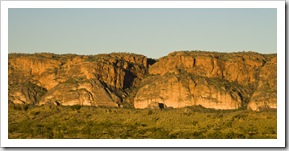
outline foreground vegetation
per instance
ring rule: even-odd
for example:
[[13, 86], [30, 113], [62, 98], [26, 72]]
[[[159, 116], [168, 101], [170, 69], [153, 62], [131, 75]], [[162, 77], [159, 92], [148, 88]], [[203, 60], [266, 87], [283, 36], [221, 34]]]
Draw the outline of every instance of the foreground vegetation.
[[19, 105], [9, 104], [9, 138], [56, 138], [60, 139], [65, 138], [150, 138], [201, 138], [254, 138], [258, 139], [265, 138], [277, 138], [277, 111], [268, 111], [256, 112], [244, 110], [225, 111], [217, 110], [205, 109], [198, 107], [194, 107], [178, 109], [135, 109], [113, 108], [102, 108], [74, 106], [67, 107], [59, 106], [37, 106]]

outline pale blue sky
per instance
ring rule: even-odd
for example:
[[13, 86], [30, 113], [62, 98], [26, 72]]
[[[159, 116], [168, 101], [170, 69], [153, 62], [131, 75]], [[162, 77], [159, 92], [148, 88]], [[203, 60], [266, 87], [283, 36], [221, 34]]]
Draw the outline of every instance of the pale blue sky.
[[180, 9], [175, 8], [149, 9], [127, 9], [123, 8], [115, 9], [100, 8], [90, 9], [84, 8], [72, 9], [70, 8], [58, 9], [9, 8], [9, 39], [9, 52], [29, 53], [40, 52], [49, 52], [61, 54], [67, 53], [84, 54], [92, 54], [116, 52], [131, 52], [145, 55], [149, 57], [156, 58], [167, 55], [169, 52], [181, 50], [198, 50], [227, 52], [244, 51], [256, 51], [262, 53], [277, 53], [277, 9], [258, 8], [254, 9], [244, 8], [235, 8], [229, 9], [225, 8], [205, 9], [198, 8]]

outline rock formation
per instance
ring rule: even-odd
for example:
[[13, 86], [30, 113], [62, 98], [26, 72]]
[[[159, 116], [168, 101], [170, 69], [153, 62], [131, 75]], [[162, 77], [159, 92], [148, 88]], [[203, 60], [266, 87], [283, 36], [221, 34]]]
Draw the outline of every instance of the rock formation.
[[149, 74], [156, 74], [163, 75], [166, 73], [177, 73], [181, 70], [185, 72], [194, 74], [200, 76], [211, 78], [218, 78], [225, 79], [231, 82], [237, 81], [240, 84], [244, 86], [255, 84], [257, 80], [259, 72], [255, 72], [260, 69], [264, 64], [265, 56], [257, 53], [226, 53], [204, 52], [200, 52], [196, 51], [194, 52], [175, 52], [171, 53], [167, 56], [159, 59], [159, 61], [152, 66], [149, 70]]
[[140, 87], [134, 99], [134, 106], [137, 108], [145, 108], [152, 105], [150, 104], [157, 104], [168, 107], [180, 108], [189, 106], [200, 105], [206, 108], [223, 109], [239, 109], [242, 105], [242, 96], [240, 95], [243, 90], [241, 86], [235, 86], [230, 84], [223, 81], [214, 81], [203, 77], [189, 76], [181, 74], [177, 75], [173, 74], [161, 76], [155, 76], [148, 80], [143, 82], [148, 83]]
[[[74, 104], [97, 106], [117, 106], [127, 94], [124, 90], [134, 85], [135, 82], [145, 77], [147, 70], [147, 58], [141, 55], [122, 53], [103, 54], [92, 56], [81, 56], [69, 54], [67, 55], [59, 55], [43, 53], [38, 54], [9, 54], [9, 87], [12, 87], [9, 91], [9, 100], [15, 103], [42, 104], [54, 102], [54, 103], [62, 105], [76, 105]], [[14, 85], [22, 85], [26, 80], [48, 92], [42, 98], [30, 99], [22, 90], [14, 88]]]
[[252, 96], [248, 105], [248, 109], [255, 110], [260, 110], [270, 108], [277, 108], [277, 61], [277, 57], [275, 56], [273, 57], [268, 59], [268, 62], [261, 68], [257, 87]]
[[119, 97], [106, 87], [99, 81], [97, 80], [85, 80], [87, 81], [83, 81], [67, 82], [59, 84], [53, 88], [46, 94], [42, 98], [39, 103], [40, 105], [45, 104], [51, 104], [68, 106], [75, 105], [96, 106], [103, 106], [114, 107], [119, 106], [117, 105], [121, 103], [121, 101], [120, 97]]
[[42, 105], [46, 104], [67, 105], [104, 106], [116, 107], [125, 104], [130, 104], [137, 108], [161, 108], [170, 107], [177, 108], [191, 106], [200, 105], [206, 108], [223, 109], [233, 109], [246, 108], [250, 110], [259, 110], [277, 107], [277, 59], [276, 54], [266, 55], [252, 52], [224, 53], [193, 51], [180, 51], [178, 52], [173, 52], [168, 55], [157, 60], [150, 59], [142, 55], [123, 53], [117, 53], [93, 55], [88, 56], [71, 54], [59, 55], [47, 53], [29, 54], [9, 54], [9, 101], [16, 103]]

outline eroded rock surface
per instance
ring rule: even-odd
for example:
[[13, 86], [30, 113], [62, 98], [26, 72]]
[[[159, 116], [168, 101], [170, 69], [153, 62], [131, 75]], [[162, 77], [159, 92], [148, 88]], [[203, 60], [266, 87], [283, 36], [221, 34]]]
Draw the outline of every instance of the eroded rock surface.
[[[59, 55], [42, 53], [40, 54], [9, 54], [9, 86], [20, 85], [27, 81], [47, 91], [44, 98], [30, 99], [28, 98], [24, 99], [23, 92], [14, 89], [9, 92], [10, 100], [15, 103], [20, 103], [18, 102], [29, 104], [45, 104], [52, 101], [57, 104], [66, 105], [74, 105], [78, 104], [82, 105], [99, 106], [117, 106], [127, 94], [124, 90], [133, 86], [135, 82], [145, 77], [147, 70], [147, 59], [145, 56], [125, 53], [119, 53], [103, 54], [92, 56], [82, 56], [70, 54], [66, 55]], [[83, 81], [88, 81], [90, 82], [83, 83]], [[87, 96], [91, 96], [88, 100]]]
[[244, 98], [248, 98], [248, 96], [241, 96], [246, 91], [239, 85], [233, 85], [228, 82], [215, 79], [213, 80], [204, 77], [184, 75], [167, 74], [162, 76], [155, 76], [146, 81], [144, 81], [144, 85], [140, 87], [134, 99], [134, 104], [135, 108], [146, 108], [152, 106], [151, 104], [158, 104], [163, 106], [168, 107], [178, 108], [191, 106], [200, 105], [206, 108], [223, 109], [236, 109], [241, 108], [243, 104]]
[[159, 61], [150, 67], [149, 72], [151, 74], [163, 75], [167, 73], [174, 73], [185, 72], [194, 74], [200, 76], [211, 78], [218, 78], [225, 79], [231, 82], [237, 81], [240, 84], [245, 86], [251, 84], [255, 84], [257, 80], [259, 74], [257, 71], [264, 65], [265, 61], [265, 56], [257, 53], [226, 53], [204, 52], [200, 52], [197, 51], [193, 52], [175, 52], [171, 53], [167, 56], [159, 59]]
[[193, 51], [182, 51], [178, 52], [173, 52], [168, 55], [157, 60], [149, 59], [142, 55], [123, 53], [117, 53], [93, 55], [88, 56], [71, 54], [59, 55], [47, 53], [31, 54], [9, 54], [9, 101], [14, 103], [43, 105], [44, 104], [67, 105], [106, 106], [122, 106], [122, 104], [129, 104], [137, 108], [162, 108], [169, 107], [178, 108], [190, 106], [200, 105], [206, 108], [223, 109], [233, 109], [246, 108], [250, 110], [259, 110], [277, 107], [277, 58], [276, 54], [270, 54], [266, 55], [252, 52], [224, 53]]
[[96, 106], [101, 106], [116, 107], [121, 103], [121, 99], [104, 85], [104, 84], [97, 80], [87, 80], [85, 81], [77, 81], [70, 83], [72, 82], [67, 82], [60, 84], [59, 84], [52, 89], [41, 99], [39, 103], [40, 105], [45, 104], [51, 104], [68, 106], [75, 105]]
[[271, 108], [277, 108], [277, 60], [277, 56], [270, 58], [266, 64], [261, 68], [260, 73], [259, 79], [257, 87], [252, 96], [249, 104], [248, 105], [248, 109], [255, 110], [259, 110]]

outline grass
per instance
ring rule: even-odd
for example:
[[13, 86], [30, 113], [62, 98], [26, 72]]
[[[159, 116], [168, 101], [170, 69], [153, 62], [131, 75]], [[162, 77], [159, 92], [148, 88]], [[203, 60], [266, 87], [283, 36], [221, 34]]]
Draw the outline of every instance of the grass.
[[256, 112], [244, 110], [224, 111], [199, 108], [165, 109], [136, 109], [114, 108], [102, 108], [78, 106], [65, 107], [61, 106], [24, 106], [11, 104], [9, 107], [9, 112], [8, 116], [9, 122], [9, 133], [8, 137], [11, 139], [20, 138], [49, 138], [53, 139], [60, 138], [110, 138], [137, 139], [141, 138], [145, 139], [154, 138], [158, 139], [161, 138], [167, 139], [190, 138], [194, 139], [209, 138], [222, 138], [226, 139], [233, 138], [251, 138], [255, 139], [272, 138], [277, 138], [277, 116], [276, 111], [268, 111]]

